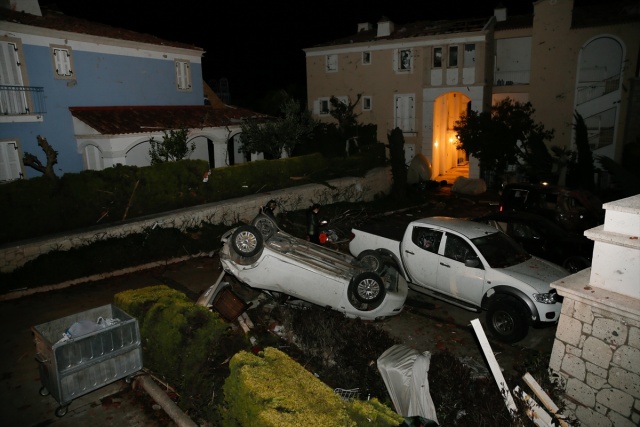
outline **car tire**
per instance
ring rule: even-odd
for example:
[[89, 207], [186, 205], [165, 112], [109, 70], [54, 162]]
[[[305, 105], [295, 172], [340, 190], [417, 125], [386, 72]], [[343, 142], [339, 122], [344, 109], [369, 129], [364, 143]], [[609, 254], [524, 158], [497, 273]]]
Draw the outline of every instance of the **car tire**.
[[237, 228], [233, 233], [231, 239], [231, 244], [234, 251], [243, 257], [251, 257], [259, 253], [263, 248], [263, 236], [257, 228], [251, 225], [244, 225]]
[[268, 217], [264, 215], [259, 215], [252, 221], [252, 225], [258, 229], [262, 235], [264, 240], [268, 239], [274, 235], [277, 229], [277, 227], [273, 220]]
[[578, 256], [574, 256], [569, 258], [564, 261], [563, 266], [566, 269], [572, 274], [577, 273], [577, 272], [586, 268], [590, 265], [587, 259]]
[[359, 254], [357, 258], [360, 262], [363, 267], [370, 271], [380, 274], [384, 271], [385, 267], [384, 261], [380, 253], [373, 250], [365, 250]]
[[490, 305], [486, 315], [486, 324], [491, 334], [497, 339], [502, 342], [511, 344], [522, 340], [528, 333], [529, 324], [525, 310], [519, 301], [512, 297], [504, 297], [497, 300]]
[[349, 288], [349, 292], [351, 292], [358, 301], [368, 304], [374, 304], [384, 299], [386, 291], [384, 287], [384, 283], [378, 274], [374, 272], [364, 272], [355, 276], [351, 281]]

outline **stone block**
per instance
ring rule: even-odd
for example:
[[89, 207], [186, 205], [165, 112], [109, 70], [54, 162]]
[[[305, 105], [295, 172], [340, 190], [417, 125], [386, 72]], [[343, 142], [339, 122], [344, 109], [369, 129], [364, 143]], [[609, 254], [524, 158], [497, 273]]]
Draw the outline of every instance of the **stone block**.
[[587, 362], [586, 365], [587, 372], [592, 373], [605, 379], [608, 377], [608, 370], [595, 365], [591, 363]]
[[626, 343], [628, 332], [627, 326], [623, 323], [617, 320], [602, 318], [596, 318], [593, 323], [592, 335], [612, 345], [619, 346]]
[[618, 427], [638, 427], [637, 417], [635, 423], [631, 418], [627, 418], [620, 414], [614, 411], [610, 411], [608, 414], [609, 419], [611, 419], [613, 426]]
[[585, 324], [589, 325], [593, 322], [594, 318], [591, 308], [591, 306], [582, 302], [576, 301], [574, 304], [574, 312], [573, 317], [578, 320]]
[[629, 333], [628, 344], [633, 347], [636, 348], [640, 348], [640, 328], [634, 327], [630, 327], [629, 329]]
[[565, 352], [565, 346], [562, 342], [557, 339], [554, 339], [551, 355], [549, 362], [549, 368], [554, 371], [559, 372], [561, 368], [562, 360], [564, 356]]
[[582, 333], [582, 323], [574, 318], [561, 314], [558, 325], [556, 334], [556, 338], [561, 340], [566, 343], [574, 346], [578, 346], [580, 342], [580, 338]]
[[594, 407], [596, 402], [594, 390], [585, 383], [574, 378], [569, 378], [566, 385], [565, 392], [569, 397], [573, 399], [580, 404], [590, 408]]
[[612, 367], [609, 372], [608, 381], [610, 385], [627, 393], [640, 400], [640, 375], [634, 374], [618, 367]]
[[613, 355], [613, 363], [614, 363], [622, 368], [634, 373], [640, 374], [640, 349], [631, 347], [632, 346], [623, 345], [616, 350]]
[[621, 414], [625, 417], [629, 417], [634, 403], [634, 398], [628, 394], [620, 390], [611, 388], [606, 388], [597, 392], [596, 397], [597, 402]]
[[606, 379], [600, 376], [596, 375], [592, 373], [587, 373], [586, 376], [586, 384], [593, 388], [595, 391], [599, 390], [608, 385]]
[[613, 352], [609, 345], [599, 339], [592, 337], [588, 337], [585, 341], [583, 349], [583, 359], [603, 368], [608, 368], [613, 356]]
[[582, 426], [595, 427], [612, 427], [612, 422], [609, 418], [602, 414], [600, 414], [590, 408], [591, 407], [578, 406], [575, 411], [576, 417]]
[[566, 354], [562, 362], [562, 371], [566, 372], [569, 375], [581, 381], [585, 381], [585, 377], [586, 373], [585, 362], [581, 358], [574, 356], [570, 354]]

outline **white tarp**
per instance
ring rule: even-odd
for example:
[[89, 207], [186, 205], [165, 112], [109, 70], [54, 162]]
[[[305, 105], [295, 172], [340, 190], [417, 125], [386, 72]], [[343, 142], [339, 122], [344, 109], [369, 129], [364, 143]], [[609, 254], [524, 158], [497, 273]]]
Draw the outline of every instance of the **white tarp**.
[[377, 365], [391, 397], [396, 410], [402, 417], [412, 417], [417, 416], [437, 422], [436, 411], [429, 391], [428, 374], [430, 363], [430, 352], [421, 353], [413, 349], [398, 343], [388, 349], [377, 359]]

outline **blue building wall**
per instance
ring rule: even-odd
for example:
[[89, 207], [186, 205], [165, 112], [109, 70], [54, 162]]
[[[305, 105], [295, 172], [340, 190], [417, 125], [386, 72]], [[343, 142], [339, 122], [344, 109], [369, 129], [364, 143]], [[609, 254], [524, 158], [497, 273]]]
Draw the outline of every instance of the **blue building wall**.
[[[37, 156], [44, 163], [46, 159], [44, 153], [37, 143], [37, 135], [43, 136], [58, 153], [58, 162], [54, 169], [57, 175], [83, 170], [82, 154], [78, 152], [74, 134], [72, 118], [68, 108], [83, 106], [172, 105], [203, 105], [204, 100], [201, 63], [191, 62], [192, 91], [188, 92], [179, 92], [176, 87], [173, 57], [189, 59], [179, 55], [171, 56], [166, 60], [72, 50], [75, 80], [55, 79], [49, 48], [22, 44], [30, 87], [44, 87], [46, 111], [41, 122], [0, 123], [0, 138], [17, 138], [23, 153], [28, 152]], [[39, 172], [27, 167], [25, 171], [27, 178], [41, 176]]]

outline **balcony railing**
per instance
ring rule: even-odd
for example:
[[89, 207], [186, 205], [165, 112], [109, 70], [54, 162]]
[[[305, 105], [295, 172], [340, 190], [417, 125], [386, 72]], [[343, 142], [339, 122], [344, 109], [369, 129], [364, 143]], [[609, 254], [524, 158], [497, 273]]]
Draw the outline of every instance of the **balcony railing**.
[[46, 113], [46, 109], [44, 95], [44, 87], [38, 87], [0, 85], [0, 114], [5, 116], [10, 115], [38, 115]]
[[504, 71], [496, 70], [494, 74], [494, 86], [506, 86], [524, 84], [530, 84], [530, 70], [520, 70]]
[[583, 81], [578, 83], [577, 94], [577, 105], [579, 105], [612, 92], [618, 90], [620, 82], [620, 75], [616, 75], [599, 81]]

